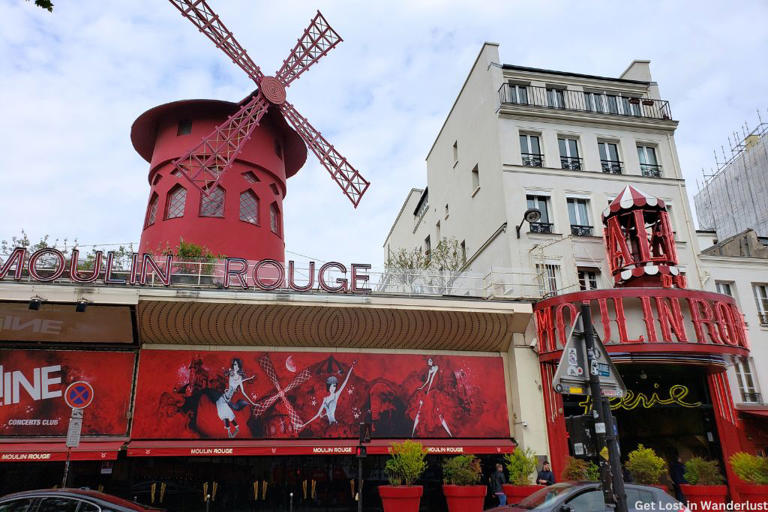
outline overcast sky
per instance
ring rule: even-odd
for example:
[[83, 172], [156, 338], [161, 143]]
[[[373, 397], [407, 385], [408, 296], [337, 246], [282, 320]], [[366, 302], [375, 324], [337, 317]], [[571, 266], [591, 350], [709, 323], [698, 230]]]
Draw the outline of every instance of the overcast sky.
[[[680, 125], [675, 138], [690, 194], [695, 191], [701, 168], [713, 166], [712, 150], [727, 144], [727, 136], [746, 122], [755, 126], [759, 107], [766, 122], [768, 79], [768, 1], [575, 2], [503, 1], [494, 2], [406, 1], [400, 2], [208, 0], [266, 75], [277, 69], [318, 7], [345, 40], [287, 91], [292, 103], [373, 183], [356, 211], [312, 155], [300, 173], [289, 181], [285, 210], [286, 256], [305, 255], [315, 259], [382, 264], [382, 243], [409, 189], [426, 185], [425, 157], [484, 40], [498, 42], [503, 63], [617, 77], [633, 59], [650, 59], [652, 73]], [[148, 196], [148, 164], [133, 151], [128, 130], [136, 117], [155, 105], [186, 98], [209, 98], [238, 101], [254, 87], [251, 81], [168, 3], [160, 0], [57, 0], [52, 14], [21, 0], [0, 0], [0, 104], [3, 118], [0, 146], [3, 193], [0, 205], [0, 239], [8, 239], [23, 228], [32, 236], [77, 237], [82, 244], [138, 241]]]

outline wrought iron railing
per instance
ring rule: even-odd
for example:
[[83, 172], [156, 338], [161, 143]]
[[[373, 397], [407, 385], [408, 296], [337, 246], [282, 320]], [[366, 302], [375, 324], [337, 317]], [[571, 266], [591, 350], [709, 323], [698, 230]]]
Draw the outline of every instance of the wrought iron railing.
[[576, 157], [572, 157], [560, 156], [561, 166], [562, 169], [566, 169], [579, 171], [583, 170], [582, 158]]
[[543, 167], [543, 154], [533, 153], [521, 153], [522, 161], [522, 166], [535, 167]]
[[606, 160], [601, 160], [602, 173], [617, 174], [622, 174], [622, 161]]
[[552, 233], [553, 224], [545, 222], [531, 222], [529, 224], [530, 228], [530, 232], [535, 233]]
[[762, 398], [761, 393], [757, 392], [752, 392], [742, 391], [741, 396], [742, 394], [742, 399], [744, 403], [762, 403]]
[[671, 112], [668, 101], [655, 99], [626, 96], [597, 94], [572, 90], [561, 90], [562, 94], [548, 94], [546, 87], [525, 86], [526, 93], [521, 95], [512, 90], [510, 84], [506, 83], [499, 88], [499, 98], [502, 105], [513, 105], [528, 107], [587, 112], [616, 116], [656, 119], [672, 119]]
[[640, 166], [642, 175], [648, 177], [653, 177], [658, 178], [662, 177], [662, 168], [660, 165], [650, 164], [642, 164], [641, 162]]
[[571, 231], [572, 235], [577, 236], [592, 236], [593, 232], [593, 226], [589, 225], [579, 225], [571, 224]]

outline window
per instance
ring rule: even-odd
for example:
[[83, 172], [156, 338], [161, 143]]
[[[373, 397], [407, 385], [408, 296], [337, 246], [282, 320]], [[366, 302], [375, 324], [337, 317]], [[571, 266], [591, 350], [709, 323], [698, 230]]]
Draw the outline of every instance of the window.
[[473, 194], [480, 186], [479, 170], [477, 165], [475, 165], [471, 172], [472, 178], [472, 188]]
[[581, 158], [579, 158], [578, 143], [576, 139], [562, 137], [557, 139], [560, 153], [561, 169], [582, 170]]
[[508, 87], [508, 93], [507, 102], [516, 104], [527, 105], [529, 101], [528, 100], [528, 89], [526, 85], [520, 84], [514, 84], [510, 83]]
[[166, 219], [179, 218], [184, 216], [186, 198], [187, 192], [185, 188], [177, 184], [168, 194], [166, 206]]
[[429, 259], [431, 254], [431, 240], [429, 235], [425, 238], [424, 243], [424, 253], [426, 258]]
[[549, 87], [546, 89], [547, 97], [547, 105], [552, 108], [556, 108], [561, 109], [565, 108], [564, 94], [564, 90], [560, 88]]
[[464, 240], [463, 239], [460, 245], [461, 255], [462, 259], [462, 263], [466, 263], [466, 244]]
[[191, 120], [180, 120], [178, 123], [177, 132], [177, 136], [186, 135], [191, 133], [192, 124]]
[[258, 225], [259, 223], [259, 199], [253, 191], [247, 190], [240, 195], [240, 202], [239, 217], [241, 221], [243, 221]]
[[530, 231], [536, 233], [552, 233], [552, 224], [550, 221], [548, 210], [549, 197], [538, 195], [526, 195], [527, 203], [527, 208], [532, 209], [538, 209], [541, 213], [541, 217], [539, 221], [529, 223]]
[[158, 174], [153, 178], [152, 183], [153, 186], [158, 184], [162, 178], [162, 175]]
[[458, 141], [454, 141], [452, 148], [453, 154], [453, 162], [454, 168], [458, 162]]
[[543, 157], [540, 146], [539, 135], [520, 134], [519, 138], [520, 142], [522, 162], [522, 165], [532, 167], [543, 167]]
[[32, 503], [32, 499], [19, 499], [10, 501], [0, 504], [0, 512], [25, 512], [31, 508]]
[[38, 507], [37, 512], [75, 512], [80, 504], [79, 500], [61, 497], [48, 497], [43, 499]]
[[253, 172], [249, 171], [244, 173], [242, 175], [246, 182], [252, 184], [256, 183], [260, 181], [258, 177], [257, 177]]
[[77, 512], [112, 512], [111, 510], [105, 509], [103, 510], [97, 506], [93, 504], [86, 502], [81, 502], [81, 505]]
[[716, 281], [716, 291], [719, 293], [734, 297], [733, 292], [734, 282]]
[[598, 285], [600, 272], [597, 268], [578, 268], [577, 271], [579, 283], [580, 290], [591, 290], [598, 289]]
[[222, 187], [218, 186], [208, 195], [201, 193], [200, 212], [200, 216], [207, 217], [224, 217], [225, 190]]
[[751, 359], [746, 358], [734, 358], [734, 369], [742, 401], [746, 403], [753, 403], [761, 401], [761, 397], [756, 388], [753, 376]]
[[565, 503], [571, 510], [581, 512], [604, 512], [606, 509], [604, 498], [602, 492], [595, 490], [591, 490], [580, 494]]
[[537, 264], [536, 267], [540, 294], [545, 297], [557, 294], [560, 270], [558, 265], [552, 264]]
[[146, 227], [155, 223], [156, 219], [157, 212], [159, 200], [157, 193], [153, 193], [150, 200], [147, 210], [147, 215], [145, 225]]
[[569, 198], [567, 200], [567, 205], [571, 227], [571, 233], [576, 236], [592, 236], [593, 227], [590, 223], [588, 211], [589, 202], [587, 199]]
[[172, 176], [177, 177], [181, 177], [182, 174], [178, 168], [176, 168], [169, 174]]
[[619, 158], [617, 144], [609, 142], [598, 142], [599, 155], [601, 160], [602, 172], [614, 174], [622, 174], [622, 164]]
[[[628, 504], [636, 504], [649, 505], [648, 510], [658, 509], [660, 503], [662, 502], [656, 498], [653, 493], [642, 489], [627, 488], [625, 489], [626, 495], [626, 500]], [[642, 510], [645, 510], [645, 507], [638, 507]]]
[[272, 203], [270, 206], [270, 227], [271, 231], [279, 236], [280, 234], [280, 213], [278, 207], [276, 203]]
[[768, 326], [768, 285], [764, 284], [753, 284], [753, 291], [757, 306], [759, 321], [762, 326]]
[[650, 146], [638, 145], [637, 148], [639, 161], [640, 161], [641, 172], [643, 176], [660, 178], [662, 176], [661, 167], [658, 163], [655, 148]]

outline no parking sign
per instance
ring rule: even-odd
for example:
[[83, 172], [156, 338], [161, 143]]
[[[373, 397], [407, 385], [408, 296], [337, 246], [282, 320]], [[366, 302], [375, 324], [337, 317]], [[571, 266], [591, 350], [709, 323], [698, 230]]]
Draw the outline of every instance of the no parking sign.
[[92, 386], [88, 382], [82, 381], [77, 381], [68, 386], [64, 394], [65, 401], [70, 408], [75, 409], [83, 409], [87, 407], [92, 403], [94, 396], [94, 391]]

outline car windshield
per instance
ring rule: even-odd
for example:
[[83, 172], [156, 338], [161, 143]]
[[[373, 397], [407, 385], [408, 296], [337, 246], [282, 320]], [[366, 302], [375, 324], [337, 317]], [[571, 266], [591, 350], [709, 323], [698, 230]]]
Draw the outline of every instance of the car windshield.
[[573, 486], [573, 484], [567, 483], [560, 483], [549, 486], [534, 493], [522, 500], [516, 507], [529, 510], [539, 510], [547, 508], [563, 494], [569, 491]]

